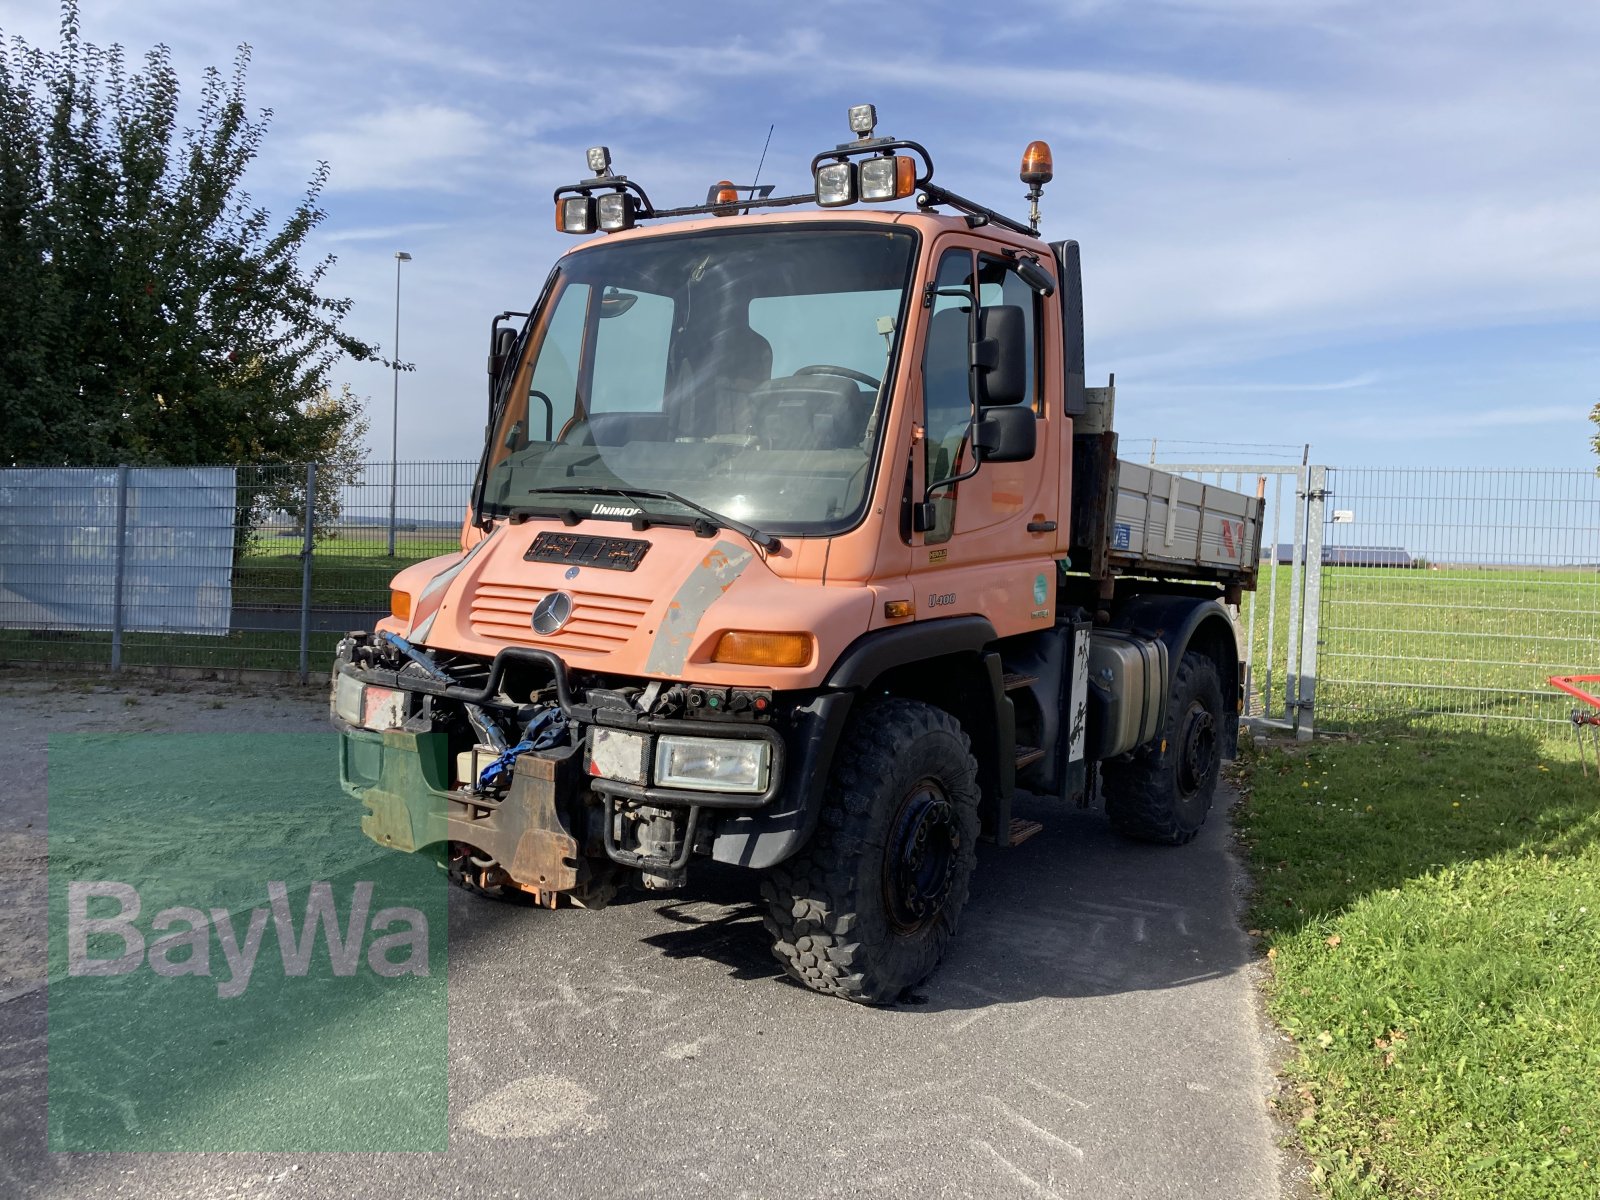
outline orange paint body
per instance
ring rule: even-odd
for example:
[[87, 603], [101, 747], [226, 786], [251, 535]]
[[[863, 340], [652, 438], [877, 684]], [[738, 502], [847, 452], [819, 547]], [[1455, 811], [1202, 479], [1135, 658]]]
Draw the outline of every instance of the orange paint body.
[[[963, 218], [915, 213], [853, 211], [827, 214], [828, 225], [911, 228], [920, 236], [909, 307], [868, 502], [856, 527], [828, 536], [783, 536], [781, 550], [766, 554], [726, 528], [709, 544], [689, 528], [657, 526], [635, 532], [626, 521], [590, 517], [569, 530], [572, 534], [647, 540], [651, 545], [635, 571], [617, 571], [524, 560], [539, 532], [570, 532], [558, 521], [534, 517], [515, 525], [499, 519], [490, 535], [465, 521], [462, 553], [415, 564], [395, 576], [392, 588], [411, 597], [410, 619], [388, 618], [378, 628], [408, 636], [429, 647], [490, 657], [508, 645], [537, 646], [557, 653], [575, 669], [719, 685], [795, 689], [819, 686], [849, 644], [871, 630], [916, 620], [977, 614], [989, 619], [1000, 638], [1050, 627], [1055, 615], [1056, 561], [1067, 553], [1072, 422], [1059, 408], [1064, 389], [1060, 319], [1055, 298], [1043, 302], [1040, 322], [1038, 452], [1027, 463], [990, 463], [956, 487], [955, 519], [947, 538], [902, 532], [901, 503], [909, 463], [912, 496], [920, 498], [927, 481], [922, 450], [923, 361], [930, 320], [918, 302], [946, 250], [1038, 251], [1040, 243], [994, 226], [973, 230]], [[714, 662], [711, 656], [724, 632], [735, 631], [809, 631], [816, 636], [816, 651], [802, 667], [749, 666]], [[717, 595], [687, 622], [674, 599], [701, 575], [715, 575], [725, 556], [750, 556], [741, 570], [728, 570]], [[591, 248], [728, 225], [709, 218], [591, 238], [566, 257], [582, 256]], [[570, 623], [549, 636], [535, 632], [529, 621], [537, 601], [558, 590], [570, 592], [576, 604]], [[742, 217], [741, 225], [782, 227], [818, 223], [816, 212]], [[910, 600], [914, 616], [888, 618], [885, 603]], [[430, 583], [453, 568], [460, 569], [426, 596]], [[1046, 514], [1056, 524], [1046, 531], [1035, 514]]]

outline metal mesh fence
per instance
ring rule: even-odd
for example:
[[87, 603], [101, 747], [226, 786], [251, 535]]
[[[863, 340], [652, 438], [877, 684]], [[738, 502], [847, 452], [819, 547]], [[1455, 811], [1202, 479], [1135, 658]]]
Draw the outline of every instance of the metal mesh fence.
[[[1566, 721], [1572, 702], [1546, 685], [1547, 676], [1600, 671], [1600, 479], [1587, 471], [1347, 469], [1213, 464], [1167, 464], [1173, 469], [1266, 498], [1260, 588], [1246, 595], [1239, 613], [1252, 716], [1308, 716], [1313, 689], [1318, 726], [1415, 715]], [[0, 662], [95, 669], [134, 667], [319, 674], [344, 630], [367, 627], [387, 610], [389, 580], [399, 568], [455, 550], [476, 464], [461, 461], [364, 465], [315, 473], [300, 465], [0, 470]], [[312, 499], [309, 543], [304, 515], [309, 481]]]
[[1321, 571], [1320, 676], [1317, 682], [1318, 726], [1422, 715], [1546, 721], [1567, 721], [1572, 702], [1549, 687], [1547, 676], [1600, 671], [1600, 478], [1588, 470], [1359, 469], [1329, 468]]
[[387, 610], [389, 580], [400, 567], [456, 549], [475, 464], [470, 462], [370, 464], [343, 471], [291, 465], [160, 468], [53, 468], [0, 470], [0, 661], [24, 665], [119, 669], [124, 666], [305, 674], [319, 672], [342, 632], [369, 625]]

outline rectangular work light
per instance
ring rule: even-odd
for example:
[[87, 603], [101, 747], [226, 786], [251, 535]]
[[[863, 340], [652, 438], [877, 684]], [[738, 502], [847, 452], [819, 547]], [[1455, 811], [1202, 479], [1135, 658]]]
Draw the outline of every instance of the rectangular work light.
[[853, 162], [829, 162], [819, 166], [815, 174], [815, 193], [817, 205], [824, 207], [844, 206], [857, 200], [857, 168]]
[[560, 198], [557, 203], [556, 222], [558, 231], [574, 234], [583, 234], [592, 232], [596, 229], [594, 201], [589, 196], [577, 195]]
[[907, 156], [883, 156], [863, 161], [859, 167], [860, 198], [865, 201], [879, 201], [903, 198], [910, 195], [915, 185], [915, 161]]
[[604, 231], [613, 232], [632, 228], [635, 222], [635, 202], [633, 196], [624, 192], [601, 195], [596, 202], [598, 223], [599, 228]]

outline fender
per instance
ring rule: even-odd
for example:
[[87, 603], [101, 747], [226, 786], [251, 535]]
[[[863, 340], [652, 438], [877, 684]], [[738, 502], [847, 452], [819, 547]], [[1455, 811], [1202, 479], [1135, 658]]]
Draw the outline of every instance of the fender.
[[893, 692], [934, 703], [956, 714], [972, 741], [983, 795], [985, 833], [1007, 828], [1015, 771], [1015, 727], [1013, 703], [1004, 693], [999, 656], [987, 649], [997, 636], [985, 617], [970, 615], [922, 622], [870, 632], [857, 639], [842, 653], [818, 695], [801, 708], [790, 758], [791, 776], [780, 799], [765, 811], [725, 816], [712, 849], [715, 859], [758, 869], [773, 866], [801, 850], [815, 831], [839, 740], [858, 700], [868, 689]]
[[1016, 752], [1015, 707], [1004, 688], [1001, 656], [993, 650], [998, 634], [986, 617], [970, 614], [881, 629], [857, 638], [841, 656], [827, 682], [835, 688], [871, 689], [931, 703], [956, 716], [970, 739], [978, 767], [983, 833], [1005, 844], [1014, 788]]
[[[1225, 705], [1224, 744], [1227, 755], [1236, 754], [1239, 712], [1242, 706], [1237, 629], [1232, 613], [1217, 599], [1177, 594], [1139, 593], [1121, 602], [1112, 614], [1111, 627], [1165, 642], [1174, 672], [1184, 653], [1193, 647], [1216, 661]], [[1165, 722], [1164, 710], [1160, 721]]]
[[870, 632], [858, 638], [845, 649], [826, 681], [832, 688], [861, 688], [870, 686], [892, 669], [925, 662], [951, 654], [980, 653], [996, 640], [996, 631], [987, 618], [975, 614], [913, 623]]

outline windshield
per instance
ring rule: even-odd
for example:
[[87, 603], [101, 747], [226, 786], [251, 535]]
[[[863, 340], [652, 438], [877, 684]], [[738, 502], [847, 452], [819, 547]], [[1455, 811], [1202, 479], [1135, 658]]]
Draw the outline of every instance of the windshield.
[[497, 416], [486, 460], [482, 513], [494, 517], [521, 508], [566, 508], [599, 516], [689, 515], [683, 506], [664, 498], [595, 497], [591, 489], [666, 491], [764, 530], [804, 535], [837, 532], [855, 523], [865, 503], [915, 251], [915, 235], [898, 230], [791, 227], [753, 231], [718, 231], [597, 246], [562, 262]]

